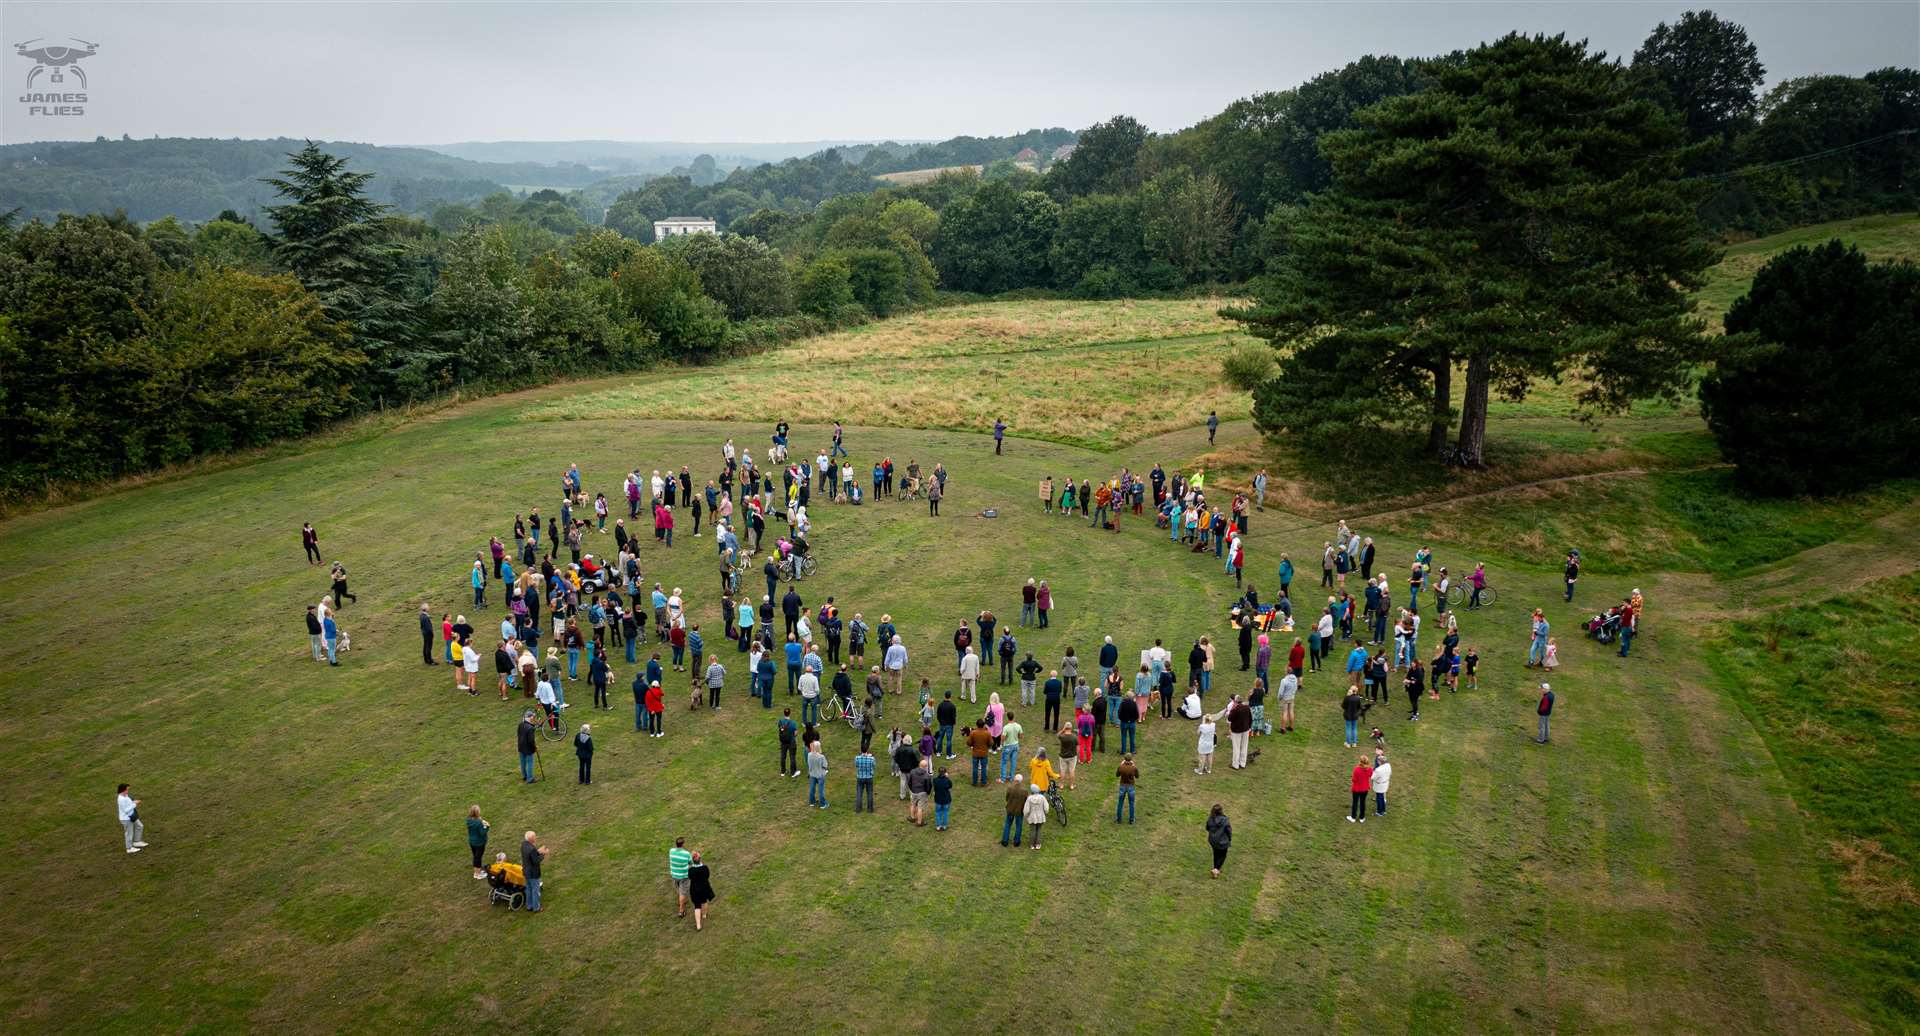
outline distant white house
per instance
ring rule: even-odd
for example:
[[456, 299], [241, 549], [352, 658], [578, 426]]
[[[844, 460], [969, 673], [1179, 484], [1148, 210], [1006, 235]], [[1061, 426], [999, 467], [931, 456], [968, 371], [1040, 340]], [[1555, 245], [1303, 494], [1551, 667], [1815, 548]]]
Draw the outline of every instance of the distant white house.
[[656, 240], [663, 240], [667, 237], [701, 233], [708, 234], [717, 234], [717, 225], [715, 220], [709, 218], [691, 217], [672, 217], [667, 219], [655, 221], [653, 225]]
[[1069, 158], [1075, 150], [1076, 145], [1072, 144], [1067, 144], [1054, 149], [1050, 156], [1050, 160], [1056, 162], [1063, 161]]

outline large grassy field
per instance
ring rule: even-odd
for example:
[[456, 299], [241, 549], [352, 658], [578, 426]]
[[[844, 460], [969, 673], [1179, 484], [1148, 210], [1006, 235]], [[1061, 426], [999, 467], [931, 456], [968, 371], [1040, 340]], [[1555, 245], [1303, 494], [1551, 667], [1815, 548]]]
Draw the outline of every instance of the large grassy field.
[[[1908, 654], [1875, 655], [1916, 617], [1903, 544], [1920, 526], [1906, 488], [1816, 506], [1740, 501], [1700, 456], [1697, 417], [1661, 411], [1622, 420], [1616, 445], [1557, 441], [1550, 416], [1512, 412], [1494, 421], [1513, 463], [1472, 481], [1394, 484], [1348, 456], [1349, 481], [1230, 420], [1212, 446], [1196, 421], [1246, 412], [1215, 375], [1225, 331], [1199, 303], [1027, 303], [947, 309], [718, 368], [556, 387], [451, 408], [401, 425], [12, 518], [0, 532], [0, 685], [9, 701], [0, 824], [16, 834], [21, 875], [1, 922], [0, 1009], [18, 1031], [1100, 1031], [1423, 1032], [1873, 1031], [1914, 1026], [1912, 766], [1875, 771], [1865, 738], [1907, 755], [1911, 676], [1883, 676], [1870, 708], [1798, 736], [1796, 687], [1847, 664], [1910, 673]], [[1020, 631], [1022, 646], [1051, 666], [1069, 644], [1088, 657], [1111, 634], [1127, 659], [1160, 637], [1180, 654], [1202, 634], [1224, 643], [1212, 701], [1243, 688], [1225, 619], [1234, 581], [1134, 518], [1116, 535], [1038, 512], [1038, 478], [1203, 463], [1227, 481], [1263, 462], [1284, 476], [1249, 537], [1250, 575], [1269, 599], [1281, 551], [1301, 562], [1294, 600], [1307, 608], [1335, 507], [1377, 541], [1390, 574], [1422, 543], [1453, 567], [1485, 556], [1502, 602], [1461, 622], [1484, 664], [1480, 688], [1428, 704], [1416, 725], [1398, 704], [1374, 710], [1396, 767], [1390, 815], [1349, 825], [1336, 676], [1308, 677], [1296, 735], [1265, 739], [1252, 769], [1194, 775], [1190, 723], [1145, 724], [1139, 824], [1112, 824], [1113, 753], [1081, 777], [1070, 824], [1037, 852], [1000, 849], [1001, 789], [957, 788], [952, 831], [911, 828], [882, 780], [880, 816], [851, 814], [853, 737], [827, 730], [832, 809], [805, 809], [803, 782], [776, 778], [772, 715], [746, 703], [733, 650], [724, 710], [691, 712], [674, 692], [662, 741], [634, 735], [622, 663], [611, 713], [593, 713], [585, 683], [569, 686], [569, 719], [596, 726], [596, 784], [576, 786], [567, 752], [550, 753], [544, 783], [520, 785], [511, 742], [521, 703], [455, 693], [446, 668], [420, 665], [413, 614], [422, 602], [496, 625], [499, 611], [472, 609], [465, 564], [520, 511], [547, 509], [566, 463], [611, 495], [627, 468], [714, 470], [723, 438], [759, 447], [777, 416], [798, 421], [797, 447], [824, 444], [824, 420], [847, 419], [854, 460], [944, 461], [954, 481], [939, 519], [914, 504], [816, 505], [820, 571], [802, 593], [902, 626], [918, 673], [950, 689], [952, 627], [984, 607], [1013, 619], [1024, 578], [1049, 578], [1059, 598], [1052, 629]], [[468, 875], [461, 817], [470, 802], [485, 808], [499, 849], [532, 827], [551, 848], [545, 914], [510, 916]], [[338, 670], [308, 661], [301, 611], [327, 588], [296, 542], [304, 519], [351, 568], [358, 600], [342, 610], [355, 647]], [[712, 546], [683, 527], [676, 547], [644, 550], [645, 579], [684, 588], [712, 644], [719, 628]], [[1561, 643], [1554, 745], [1530, 743], [1537, 675], [1522, 668], [1527, 608], [1545, 606]], [[675, 919], [663, 854], [677, 834], [708, 856], [721, 900], [707, 932]], [[1649, 631], [1626, 661], [1577, 635], [1577, 621], [1635, 585], [1650, 592]], [[153, 848], [127, 857], [110, 812], [114, 783], [133, 781]], [[1595, 495], [1545, 502], [1500, 482], [1604, 470]], [[1209, 881], [1202, 819], [1216, 801], [1232, 816], [1236, 842], [1222, 880]], [[1562, 603], [1555, 561], [1569, 544], [1596, 556], [1575, 604]], [[998, 458], [983, 431], [1004, 407], [1017, 435]], [[1664, 537], [1642, 552], [1600, 538], [1615, 528]], [[1756, 612], [1843, 591], [1857, 595], [1806, 612]], [[1839, 710], [1851, 683], [1827, 683], [1822, 700]], [[1829, 633], [1868, 614], [1850, 645]]]

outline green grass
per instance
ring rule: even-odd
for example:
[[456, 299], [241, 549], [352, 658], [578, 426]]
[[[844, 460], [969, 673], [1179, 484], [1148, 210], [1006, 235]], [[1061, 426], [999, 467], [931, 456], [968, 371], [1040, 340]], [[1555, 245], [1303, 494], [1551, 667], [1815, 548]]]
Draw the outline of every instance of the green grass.
[[1850, 940], [1859, 947], [1855, 981], [1865, 989], [1876, 1025], [1911, 1028], [1920, 1014], [1920, 892], [1920, 810], [1913, 791], [1920, 786], [1920, 731], [1913, 704], [1920, 691], [1920, 644], [1912, 634], [1920, 613], [1920, 578], [1908, 576], [1878, 583], [1849, 596], [1775, 612], [1757, 623], [1719, 629], [1709, 644], [1713, 668], [1770, 747], [1825, 847], [1821, 872], [1845, 907]]
[[1753, 276], [1771, 257], [1796, 246], [1820, 244], [1836, 238], [1859, 247], [1871, 260], [1920, 259], [1920, 216], [1910, 212], [1862, 217], [1805, 227], [1732, 245], [1721, 262], [1708, 272], [1707, 284], [1695, 295], [1711, 330], [1719, 330], [1728, 308], [1749, 289]]
[[[1909, 490], [1817, 511], [1792, 504], [1750, 513], [1680, 476], [1592, 479], [1556, 528], [1519, 493], [1360, 523], [1392, 572], [1422, 543], [1450, 566], [1491, 555], [1501, 606], [1462, 621], [1486, 665], [1480, 689], [1428, 705], [1418, 725], [1376, 709], [1395, 760], [1394, 810], [1385, 822], [1349, 825], [1335, 677], [1308, 678], [1296, 735], [1266, 739], [1250, 772], [1194, 776], [1189, 725], [1152, 720], [1143, 733], [1140, 823], [1111, 825], [1111, 753], [1072, 792], [1075, 822], [1038, 853], [999, 849], [1000, 792], [959, 788], [952, 832], [908, 828], [883, 786], [878, 817], [850, 814], [852, 738], [829, 729], [833, 810], [806, 810], [801, 783], [775, 777], [771, 716], [744, 703], [735, 653], [723, 712], [691, 712], [674, 692], [664, 741], [633, 736], [621, 661], [612, 713], [590, 714], [585, 685], [569, 686], [570, 718], [596, 724], [596, 785], [574, 786], [564, 751], [547, 758], [548, 782], [520, 786], [510, 743], [521, 700], [470, 699], [415, 656], [418, 603], [475, 616], [463, 579], [473, 552], [551, 490], [569, 460], [610, 493], [627, 467], [712, 471], [722, 439], [761, 445], [770, 415], [803, 401], [792, 379], [817, 367], [858, 389], [885, 363], [930, 365], [901, 387], [1022, 406], [1014, 427], [1086, 443], [1014, 438], [1001, 458], [974, 428], [992, 421], [852, 399], [889, 428], [848, 421], [853, 460], [945, 461], [954, 481], [941, 519], [902, 503], [815, 507], [821, 571], [804, 593], [902, 626], [919, 669], [946, 690], [951, 628], [985, 606], [1011, 618], [1025, 577], [1050, 578], [1061, 600], [1052, 629], [1021, 638], [1046, 663], [1112, 635], [1128, 659], [1158, 636], [1181, 653], [1201, 634], [1223, 639], [1233, 580], [1135, 518], [1113, 535], [1037, 511], [1037, 479], [1202, 463], [1221, 480], [1267, 449], [1237, 420], [1209, 447], [1189, 397], [1128, 418], [1075, 408], [1085, 399], [1136, 398], [1144, 365], [1178, 355], [1195, 392], [1214, 336], [1194, 307], [1115, 313], [1018, 303], [1001, 334], [994, 308], [971, 307], [948, 345], [936, 321], [726, 367], [538, 390], [441, 410], [409, 423], [8, 519], [0, 533], [0, 692], [9, 701], [0, 818], [31, 878], [1, 920], [0, 1010], [20, 1032], [437, 1031], [615, 1029], [866, 1032], [879, 1029], [1474, 1032], [1863, 1031], [1898, 1020], [1868, 973], [1890, 950], [1851, 942], [1793, 784], [1701, 651], [1701, 624], [1748, 584], [1689, 575], [1794, 551], [1794, 591], [1838, 577], [1820, 559], [1906, 539]], [[1414, 496], [1496, 488], [1498, 479], [1648, 458], [1677, 464], [1698, 450], [1691, 418], [1639, 416], [1590, 449], [1548, 416], [1503, 419], [1495, 439], [1513, 466], [1484, 482], [1416, 484]], [[462, 812], [482, 804], [504, 849], [530, 826], [551, 846], [547, 913], [532, 919], [490, 909], [465, 867]], [[337, 671], [307, 661], [300, 611], [326, 588], [300, 558], [295, 531], [308, 518], [352, 569], [359, 600], [342, 612], [356, 648]], [[1561, 711], [1551, 749], [1529, 744], [1536, 675], [1520, 668], [1525, 610], [1538, 603], [1559, 630]], [[1665, 531], [1681, 516], [1707, 526], [1633, 556], [1588, 540], [1596, 564], [1575, 605], [1559, 602], [1555, 552], [1582, 530]], [[1270, 599], [1277, 557], [1313, 558], [1331, 525], [1313, 511], [1256, 514], [1249, 544], [1251, 578]], [[708, 932], [674, 920], [661, 856], [677, 834], [710, 857], [721, 899]], [[719, 626], [711, 548], [684, 529], [679, 546], [644, 550], [646, 580], [685, 587], [707, 633]], [[1573, 632], [1590, 607], [1637, 584], [1653, 592], [1649, 632], [1625, 663]], [[116, 780], [135, 783], [154, 849], [128, 858], [106, 807]], [[1223, 881], [1208, 880], [1202, 819], [1216, 801], [1233, 817], [1237, 840]], [[1354, 498], [1407, 491], [1359, 445], [1347, 459]], [[1226, 647], [1214, 697], [1245, 686]], [[1302, 610], [1318, 597], [1309, 561], [1293, 588]], [[825, 425], [798, 426], [797, 445], [825, 442]]]

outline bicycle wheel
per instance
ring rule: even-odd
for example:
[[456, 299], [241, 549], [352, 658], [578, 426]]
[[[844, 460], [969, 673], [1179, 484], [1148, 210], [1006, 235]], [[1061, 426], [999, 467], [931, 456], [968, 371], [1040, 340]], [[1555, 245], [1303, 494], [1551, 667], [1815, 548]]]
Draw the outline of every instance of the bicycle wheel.
[[1488, 607], [1493, 605], [1496, 599], [1496, 591], [1490, 586], [1482, 589], [1480, 596], [1480, 607]]
[[550, 741], [558, 741], [564, 739], [567, 735], [566, 724], [561, 715], [556, 713], [555, 717], [550, 721], [541, 724], [542, 733], [544, 738]]
[[1471, 589], [1463, 585], [1457, 584], [1448, 588], [1447, 597], [1449, 604], [1457, 606], [1467, 603], [1471, 597]]
[[1055, 821], [1064, 828], [1068, 823], [1068, 810], [1064, 797], [1056, 793], [1053, 797], [1053, 811]]
[[817, 568], [817, 563], [811, 554], [802, 559], [801, 570], [804, 575], [809, 577], [813, 575]]
[[830, 695], [822, 707], [822, 713], [825, 721], [830, 723], [840, 720], [844, 716], [838, 697]]

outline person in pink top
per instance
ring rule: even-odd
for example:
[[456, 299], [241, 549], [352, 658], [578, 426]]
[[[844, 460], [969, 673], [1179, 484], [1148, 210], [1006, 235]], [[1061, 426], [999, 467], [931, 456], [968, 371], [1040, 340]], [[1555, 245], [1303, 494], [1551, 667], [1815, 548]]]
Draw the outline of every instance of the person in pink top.
[[1091, 761], [1094, 727], [1094, 719], [1090, 710], [1083, 706], [1076, 709], [1075, 723], [1078, 735], [1078, 758], [1081, 763], [1087, 763]]
[[1005, 720], [1005, 708], [996, 692], [992, 692], [990, 696], [986, 714], [988, 731], [992, 737], [996, 749], [1000, 746]]
[[1036, 593], [1036, 604], [1039, 628], [1047, 628], [1049, 624], [1049, 613], [1052, 607], [1052, 596], [1048, 582], [1043, 580], [1038, 585]]

